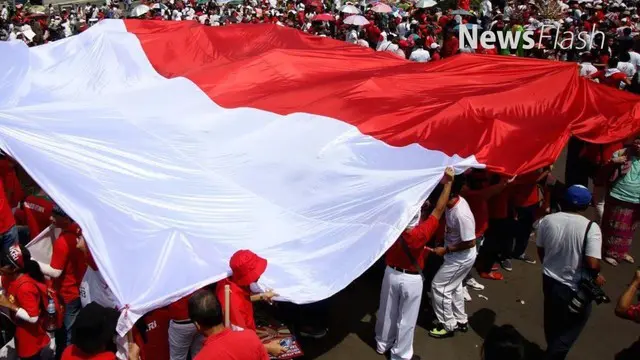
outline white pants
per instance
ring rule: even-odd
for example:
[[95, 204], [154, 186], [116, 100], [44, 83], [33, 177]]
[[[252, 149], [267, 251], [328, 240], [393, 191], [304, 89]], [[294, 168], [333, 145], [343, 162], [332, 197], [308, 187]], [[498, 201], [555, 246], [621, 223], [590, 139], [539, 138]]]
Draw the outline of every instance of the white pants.
[[444, 327], [448, 331], [454, 331], [458, 323], [466, 324], [468, 320], [464, 307], [465, 303], [463, 289], [463, 281], [472, 268], [475, 260], [476, 250], [473, 248], [459, 253], [449, 254], [445, 255], [444, 262], [433, 279], [432, 284], [432, 304], [438, 320]]
[[387, 266], [383, 279], [380, 297], [380, 303], [375, 330], [377, 351], [382, 354], [390, 350], [391, 360], [410, 360], [413, 355], [413, 338], [420, 307], [423, 285], [421, 275], [406, 274], [395, 270]]
[[170, 349], [170, 360], [186, 360], [189, 353], [191, 350], [191, 358], [195, 358], [196, 354], [202, 349], [204, 339], [197, 331], [196, 326], [192, 323], [184, 324], [180, 324], [170, 321], [168, 333]]
[[597, 225], [601, 223], [604, 210], [606, 196], [607, 194], [607, 190], [606, 186], [594, 186], [593, 195], [593, 201], [595, 205], [596, 213], [596, 219]]

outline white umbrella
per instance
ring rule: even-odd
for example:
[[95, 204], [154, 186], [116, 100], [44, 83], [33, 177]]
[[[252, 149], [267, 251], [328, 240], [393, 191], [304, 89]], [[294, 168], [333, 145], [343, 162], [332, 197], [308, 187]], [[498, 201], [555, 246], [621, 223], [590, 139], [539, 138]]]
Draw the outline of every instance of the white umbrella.
[[355, 25], [360, 26], [367, 25], [370, 23], [368, 19], [360, 15], [352, 15], [348, 17], [344, 20], [344, 24]]
[[415, 5], [417, 9], [418, 8], [429, 8], [434, 6], [438, 3], [436, 1], [432, 0], [418, 0]]
[[392, 8], [388, 5], [383, 3], [377, 3], [372, 9], [372, 11], [379, 13], [388, 13], [392, 12]]
[[341, 9], [340, 7], [340, 12], [348, 14], [360, 14], [360, 10], [359, 9], [352, 5], [344, 5]]
[[150, 8], [146, 5], [137, 5], [131, 12], [131, 16], [134, 17], [138, 17], [143, 15], [149, 12], [150, 10]]

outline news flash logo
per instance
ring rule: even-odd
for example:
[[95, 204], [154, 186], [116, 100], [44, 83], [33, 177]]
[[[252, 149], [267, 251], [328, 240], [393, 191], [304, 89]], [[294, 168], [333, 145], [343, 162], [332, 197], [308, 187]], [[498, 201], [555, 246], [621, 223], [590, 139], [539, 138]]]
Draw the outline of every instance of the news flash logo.
[[[531, 30], [515, 31], [498, 31], [500, 32], [486, 31], [480, 33], [480, 27], [475, 26], [471, 28], [464, 26], [460, 26], [458, 33], [459, 45], [460, 49], [467, 48], [478, 49], [478, 43], [485, 49], [494, 49], [497, 45], [502, 49], [517, 50], [520, 45], [522, 49], [529, 50], [536, 47], [536, 43], [534, 39], [535, 32]], [[602, 49], [605, 37], [603, 32], [593, 30], [591, 33], [584, 31], [576, 33], [568, 31], [556, 31], [555, 36], [548, 35], [546, 30], [557, 29], [554, 25], [541, 25], [540, 32], [537, 48], [541, 48], [543, 39], [553, 39], [554, 49], [560, 49], [564, 50], [573, 49], [586, 51], [598, 47]], [[599, 34], [599, 41], [595, 40]]]

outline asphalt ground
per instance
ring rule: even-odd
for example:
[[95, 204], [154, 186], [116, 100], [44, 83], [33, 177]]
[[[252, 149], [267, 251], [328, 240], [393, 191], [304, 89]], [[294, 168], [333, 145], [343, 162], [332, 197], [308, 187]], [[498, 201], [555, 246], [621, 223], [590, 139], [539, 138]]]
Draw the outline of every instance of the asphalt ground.
[[[486, 288], [482, 291], [470, 290], [472, 301], [466, 303], [466, 310], [470, 318], [470, 332], [446, 339], [432, 339], [427, 334], [432, 317], [432, 313], [427, 298], [423, 296], [422, 309], [414, 340], [414, 351], [424, 359], [453, 360], [462, 359], [467, 360], [480, 358], [480, 349], [488, 329], [493, 325], [512, 324], [527, 340], [526, 354], [528, 359], [541, 359], [546, 346], [543, 330], [543, 319], [542, 272], [540, 264], [532, 265], [513, 260], [513, 272], [505, 272], [505, 281], [493, 281], [481, 279], [473, 274]], [[384, 266], [380, 261], [344, 290], [327, 300], [329, 331], [328, 335], [320, 340], [301, 339], [306, 359], [338, 360], [367, 359], [384, 359], [375, 352], [374, 329]], [[603, 263], [602, 272], [607, 280], [604, 290], [612, 299], [612, 304], [595, 305], [589, 322], [568, 356], [570, 360], [640, 359], [640, 325], [617, 318], [614, 314], [615, 303], [633, 276], [636, 266], [624, 263], [615, 268]], [[561, 156], [554, 169], [554, 173], [558, 178], [563, 179], [565, 157]], [[537, 259], [533, 237], [527, 250], [529, 255]], [[632, 255], [640, 261], [640, 245], [632, 248]], [[638, 241], [640, 234], [636, 234], [634, 240]], [[483, 294], [488, 300], [477, 296]]]

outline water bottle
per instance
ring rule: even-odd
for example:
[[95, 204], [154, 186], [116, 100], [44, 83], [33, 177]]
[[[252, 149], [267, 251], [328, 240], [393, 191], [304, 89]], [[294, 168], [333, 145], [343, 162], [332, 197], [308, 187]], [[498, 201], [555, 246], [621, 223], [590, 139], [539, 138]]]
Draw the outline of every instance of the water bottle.
[[46, 330], [50, 332], [57, 330], [56, 321], [57, 323], [56, 309], [54, 301], [52, 298], [49, 298], [47, 308], [46, 306], [47, 318]]

